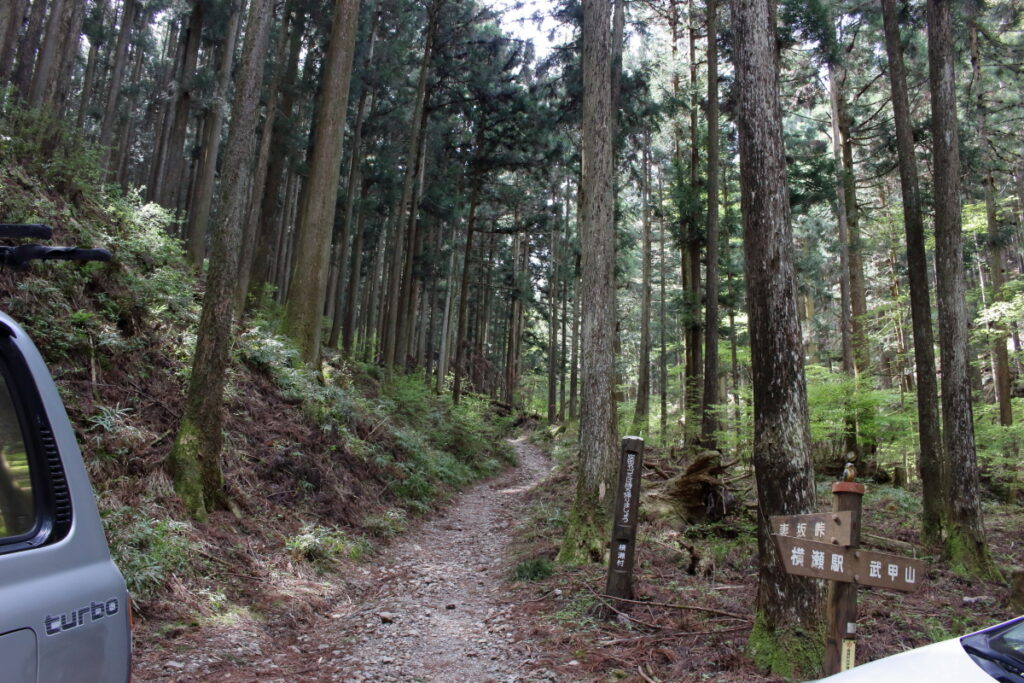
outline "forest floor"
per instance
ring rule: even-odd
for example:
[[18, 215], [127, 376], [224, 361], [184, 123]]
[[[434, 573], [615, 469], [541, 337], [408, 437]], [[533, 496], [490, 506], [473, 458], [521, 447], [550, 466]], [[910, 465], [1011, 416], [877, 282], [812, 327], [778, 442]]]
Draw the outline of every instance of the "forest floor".
[[238, 613], [201, 623], [169, 626], [153, 620], [136, 631], [135, 681], [346, 681], [374, 683], [426, 681], [475, 682], [563, 680], [538, 661], [537, 645], [524, 635], [523, 623], [517, 623], [509, 582], [510, 544], [526, 504], [526, 493], [550, 472], [550, 461], [542, 451], [521, 438], [514, 443], [520, 465], [457, 496], [446, 510], [408, 531], [371, 563], [349, 565], [340, 572], [293, 587], [290, 603], [299, 605], [297, 614], [284, 607], [280, 584], [262, 602], [257, 595], [251, 596], [270, 617], [265, 619]]
[[[599, 592], [604, 585], [604, 566], [568, 567], [553, 564], [572, 491], [572, 469], [556, 462], [523, 437], [514, 442], [520, 465], [464, 491], [443, 510], [415, 525], [376, 555], [321, 571], [304, 573], [302, 567], [249, 564], [243, 569], [251, 606], [181, 623], [157, 616], [136, 623], [135, 681], [201, 681], [406, 683], [414, 681], [464, 683], [624, 681], [640, 683], [663, 681], [780, 682], [785, 679], [760, 673], [745, 653], [756, 590], [756, 553], [750, 491], [737, 487], [738, 507], [726, 521], [677, 527], [649, 514], [641, 523], [634, 589], [640, 604], [620, 604], [611, 613]], [[916, 554], [930, 565], [924, 588], [913, 594], [861, 589], [857, 662], [864, 662], [1010, 619], [1005, 585], [965, 580], [916, 544], [917, 493], [869, 484], [865, 504], [865, 533], [883, 545], [886, 538], [904, 546], [882, 550]], [[994, 557], [1004, 567], [1020, 561], [1021, 505], [988, 504], [985, 515]], [[645, 487], [655, 491], [673, 466], [653, 449], [645, 468]], [[819, 481], [819, 504], [827, 510], [830, 483]]]

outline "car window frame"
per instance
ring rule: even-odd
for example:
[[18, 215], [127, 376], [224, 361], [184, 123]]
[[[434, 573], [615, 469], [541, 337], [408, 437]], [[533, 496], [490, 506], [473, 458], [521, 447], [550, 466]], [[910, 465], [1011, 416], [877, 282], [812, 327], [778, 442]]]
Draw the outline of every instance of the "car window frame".
[[[14, 330], [0, 322], [0, 369], [19, 424], [28, 462], [35, 514], [34, 525], [30, 530], [21, 534], [0, 538], [0, 557], [54, 543], [65, 537], [70, 530], [72, 516], [59, 523], [57, 517], [56, 486], [67, 486], [61, 461], [52, 438], [52, 432], [37, 385]], [[49, 447], [44, 443], [44, 433], [51, 435]]]

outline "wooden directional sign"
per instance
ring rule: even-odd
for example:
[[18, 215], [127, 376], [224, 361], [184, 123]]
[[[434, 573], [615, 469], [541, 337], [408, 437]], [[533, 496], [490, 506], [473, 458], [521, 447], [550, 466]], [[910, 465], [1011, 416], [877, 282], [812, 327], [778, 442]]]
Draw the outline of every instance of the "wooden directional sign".
[[884, 588], [907, 592], [917, 591], [924, 578], [926, 567], [923, 561], [890, 554], [836, 546], [831, 544], [774, 534], [774, 539], [787, 573], [795, 575]]
[[853, 511], [835, 512], [785, 516], [771, 516], [770, 521], [773, 534], [797, 538], [803, 540], [811, 540], [841, 546], [848, 546], [852, 544], [853, 516]]

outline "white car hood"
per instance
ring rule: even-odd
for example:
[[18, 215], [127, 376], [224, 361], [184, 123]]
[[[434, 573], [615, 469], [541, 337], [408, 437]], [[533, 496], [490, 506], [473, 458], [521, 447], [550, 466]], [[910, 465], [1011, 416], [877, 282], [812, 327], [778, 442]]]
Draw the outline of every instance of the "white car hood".
[[832, 683], [913, 683], [917, 681], [932, 683], [991, 683], [995, 680], [972, 660], [962, 647], [959, 638], [953, 638], [868, 663], [820, 680]]

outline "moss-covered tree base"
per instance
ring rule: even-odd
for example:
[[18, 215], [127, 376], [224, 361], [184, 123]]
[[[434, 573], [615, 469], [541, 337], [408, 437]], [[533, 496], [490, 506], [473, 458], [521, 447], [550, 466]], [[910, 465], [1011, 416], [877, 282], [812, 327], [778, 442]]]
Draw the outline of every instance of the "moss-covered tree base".
[[818, 630], [810, 631], [797, 627], [773, 628], [769, 625], [763, 613], [759, 611], [756, 616], [754, 625], [747, 644], [747, 652], [757, 667], [767, 672], [792, 680], [805, 680], [818, 677], [821, 673], [824, 655], [825, 633]]
[[983, 540], [974, 539], [970, 534], [952, 527], [945, 541], [945, 556], [954, 572], [965, 577], [998, 581], [1002, 580], [1001, 574], [993, 561]]
[[579, 565], [591, 562], [602, 562], [611, 531], [607, 516], [602, 506], [596, 503], [592, 506], [576, 504], [571, 511], [566, 530], [557, 559], [559, 563], [574, 565]]
[[201, 438], [197, 426], [186, 416], [181, 423], [173, 446], [166, 461], [172, 478], [175, 491], [181, 499], [188, 513], [196, 520], [207, 521], [207, 510], [203, 487], [201, 460]]

